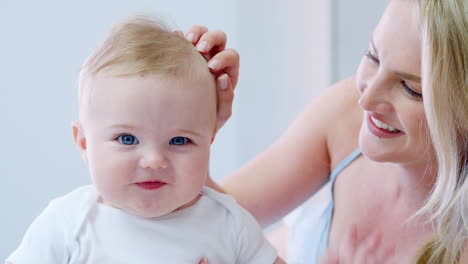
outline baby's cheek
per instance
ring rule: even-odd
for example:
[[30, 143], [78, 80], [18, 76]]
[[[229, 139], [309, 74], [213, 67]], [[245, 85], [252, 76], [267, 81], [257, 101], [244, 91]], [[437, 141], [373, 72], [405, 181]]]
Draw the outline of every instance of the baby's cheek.
[[114, 164], [109, 164], [103, 163], [100, 167], [95, 169], [92, 177], [95, 184], [98, 189], [103, 192], [110, 194], [118, 192], [121, 186], [123, 186], [126, 182], [130, 182], [131, 180], [125, 168]]

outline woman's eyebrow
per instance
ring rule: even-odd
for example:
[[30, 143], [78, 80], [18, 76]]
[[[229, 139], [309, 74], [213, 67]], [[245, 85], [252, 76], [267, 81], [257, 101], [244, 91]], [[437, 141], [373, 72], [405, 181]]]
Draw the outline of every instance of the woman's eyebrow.
[[411, 74], [407, 73], [399, 72], [395, 71], [395, 75], [396, 74], [406, 79], [420, 83], [421, 81], [421, 77]]
[[[420, 83], [422, 78], [416, 75], [402, 72], [394, 71], [395, 73], [396, 74], [403, 78]], [[373, 39], [373, 33], [372, 33], [370, 41], [371, 46], [375, 53], [378, 54], [377, 49], [376, 51], [375, 45]]]

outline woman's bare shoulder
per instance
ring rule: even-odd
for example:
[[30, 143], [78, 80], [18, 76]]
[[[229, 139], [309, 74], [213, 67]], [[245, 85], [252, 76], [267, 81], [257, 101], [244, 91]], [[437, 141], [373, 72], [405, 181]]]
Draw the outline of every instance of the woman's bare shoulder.
[[358, 103], [359, 97], [359, 93], [356, 87], [354, 76], [338, 82], [326, 89], [321, 100], [329, 102], [326, 111], [330, 122], [328, 128], [327, 141], [330, 158], [331, 166], [333, 168], [343, 159], [358, 147], [359, 132], [362, 121], [362, 111]]

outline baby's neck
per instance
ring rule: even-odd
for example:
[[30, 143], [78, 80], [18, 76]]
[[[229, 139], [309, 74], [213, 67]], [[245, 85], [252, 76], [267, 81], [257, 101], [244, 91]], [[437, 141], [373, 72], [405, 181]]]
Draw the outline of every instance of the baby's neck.
[[196, 203], [201, 198], [202, 194], [198, 194], [193, 200], [188, 203], [184, 205], [183, 205], [175, 210], [175, 211], [183, 209], [190, 207]]
[[[165, 215], [171, 214], [171, 213], [188, 208], [194, 205], [199, 201], [202, 196], [202, 195], [200, 192], [194, 199], [189, 202], [166, 214]], [[137, 215], [126, 210], [112, 205], [106, 202], [102, 196], [100, 195], [98, 195], [97, 202], [105, 206], [113, 208], [124, 211], [131, 214]], [[143, 216], [139, 215], [141, 216], [139, 217], [145, 217]]]

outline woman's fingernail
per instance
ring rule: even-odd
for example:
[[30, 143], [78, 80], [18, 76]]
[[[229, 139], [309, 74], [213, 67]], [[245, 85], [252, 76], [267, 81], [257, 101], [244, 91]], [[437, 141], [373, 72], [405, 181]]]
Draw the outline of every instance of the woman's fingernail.
[[218, 85], [219, 89], [224, 90], [227, 88], [228, 83], [228, 79], [226, 75], [221, 76], [218, 80]]
[[205, 52], [207, 50], [208, 44], [206, 41], [204, 41], [200, 42], [197, 46], [197, 49], [201, 52]]
[[220, 61], [216, 59], [215, 60], [211, 60], [208, 64], [208, 67], [214, 70], [216, 70], [220, 64]]
[[188, 41], [193, 42], [195, 38], [195, 34], [192, 32], [188, 32], [185, 37]]

